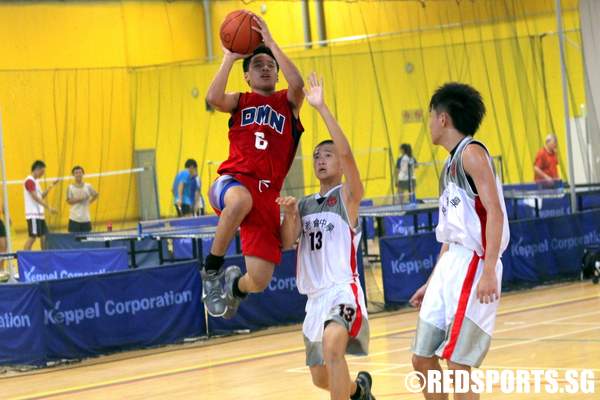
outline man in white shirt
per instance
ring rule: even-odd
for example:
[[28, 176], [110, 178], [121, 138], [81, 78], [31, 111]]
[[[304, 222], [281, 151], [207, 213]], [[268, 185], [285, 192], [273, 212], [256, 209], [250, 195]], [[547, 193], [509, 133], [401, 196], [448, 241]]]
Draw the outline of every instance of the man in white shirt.
[[68, 186], [66, 202], [71, 205], [69, 219], [68, 231], [71, 233], [81, 233], [90, 232], [92, 229], [90, 213], [90, 206], [97, 198], [99, 194], [92, 187], [89, 183], [83, 183], [84, 168], [78, 165], [72, 168], [72, 173], [76, 182]]
[[48, 209], [52, 213], [57, 213], [56, 209], [52, 208], [44, 200], [50, 191], [58, 182], [58, 180], [54, 181], [45, 191], [42, 191], [38, 180], [44, 175], [46, 166], [44, 162], [40, 160], [36, 160], [32, 165], [31, 170], [31, 174], [24, 180], [24, 193], [25, 211], [28, 228], [28, 232], [29, 236], [24, 246], [24, 250], [30, 250], [38, 236], [41, 241], [41, 247], [43, 250], [45, 243], [45, 235], [47, 232], [47, 227], [45, 221], [44, 209]]

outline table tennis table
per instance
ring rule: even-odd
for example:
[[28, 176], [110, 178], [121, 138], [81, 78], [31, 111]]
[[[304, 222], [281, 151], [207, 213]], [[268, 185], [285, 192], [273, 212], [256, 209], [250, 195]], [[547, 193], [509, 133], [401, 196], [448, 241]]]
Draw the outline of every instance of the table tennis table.
[[[77, 235], [76, 239], [82, 242], [96, 242], [104, 243], [106, 247], [110, 247], [115, 242], [120, 241], [129, 243], [130, 264], [131, 268], [138, 268], [136, 256], [141, 253], [158, 252], [159, 263], [182, 261], [190, 259], [178, 259], [173, 255], [166, 257], [165, 252], [168, 247], [164, 245], [167, 240], [186, 239], [191, 239], [193, 258], [202, 262], [204, 257], [201, 239], [214, 238], [216, 231], [215, 217], [206, 216], [199, 217], [164, 219], [138, 222], [137, 228], [113, 231], [95, 232]], [[145, 239], [155, 240], [157, 244], [156, 248], [143, 250], [136, 249], [136, 243]], [[236, 234], [236, 242], [239, 251], [239, 238]]]
[[[375, 218], [377, 223], [376, 236], [381, 238], [385, 234], [383, 226], [383, 218], [391, 216], [400, 216], [413, 215], [413, 220], [414, 232], [417, 233], [422, 230], [431, 232], [434, 228], [433, 223], [433, 214], [438, 212], [438, 199], [426, 199], [421, 203], [383, 205], [363, 206], [359, 207], [359, 216], [361, 219], [363, 234], [362, 238], [363, 246], [363, 255], [370, 256], [368, 251], [367, 218]], [[419, 226], [418, 219], [419, 214], [428, 214], [428, 224], [423, 227]]]
[[[558, 187], [560, 188], [544, 189], [509, 189], [504, 191], [504, 198], [512, 203], [513, 208], [512, 217], [511, 219], [515, 220], [518, 219], [518, 202], [524, 200], [528, 200], [533, 202], [533, 206], [536, 218], [539, 218], [542, 205], [544, 199], [560, 199], [567, 198], [570, 194], [569, 187]], [[596, 183], [591, 185], [576, 185], [575, 189], [577, 201], [577, 207], [578, 211], [583, 211], [584, 209], [583, 201], [585, 196], [588, 195], [600, 194], [600, 187]]]

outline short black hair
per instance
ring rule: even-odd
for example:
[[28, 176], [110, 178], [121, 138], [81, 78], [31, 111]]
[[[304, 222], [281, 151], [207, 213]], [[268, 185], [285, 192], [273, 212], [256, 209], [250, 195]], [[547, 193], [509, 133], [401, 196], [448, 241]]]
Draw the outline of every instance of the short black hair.
[[83, 172], [81, 173], [85, 173], [83, 167], [79, 165], [77, 165], [73, 167], [71, 172], [74, 176], [75, 171], [80, 170]]
[[454, 127], [460, 132], [466, 135], [473, 136], [477, 131], [486, 112], [485, 106], [480, 93], [472, 87], [466, 84], [454, 82], [450, 82], [445, 84], [437, 89], [430, 100], [429, 109], [438, 112], [446, 112], [450, 115]]
[[243, 64], [243, 71], [248, 73], [249, 69], [250, 63], [253, 57], [259, 54], [266, 54], [273, 58], [275, 62], [278, 71], [279, 69], [279, 65], [271, 50], [266, 46], [264, 45], [259, 45], [252, 53], [252, 54], [245, 58], [244, 57]]
[[407, 156], [412, 158], [413, 157], [412, 153], [412, 149], [411, 145], [407, 143], [403, 143], [400, 147], [401, 149]]
[[31, 167], [31, 172], [39, 168], [45, 168], [46, 166], [46, 164], [41, 160], [35, 160]]
[[334, 141], [330, 139], [327, 139], [320, 142], [320, 143], [315, 146], [314, 150], [315, 150], [319, 147], [323, 145], [329, 144], [334, 145]]
[[185, 163], [185, 168], [191, 168], [189, 167], [197, 168], [197, 163], [195, 159], [187, 159]]

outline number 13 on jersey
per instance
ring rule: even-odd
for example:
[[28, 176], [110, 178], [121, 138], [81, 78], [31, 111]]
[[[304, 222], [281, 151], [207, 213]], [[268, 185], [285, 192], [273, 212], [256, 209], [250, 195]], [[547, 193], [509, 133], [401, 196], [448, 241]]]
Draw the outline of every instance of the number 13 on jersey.
[[318, 250], [322, 249], [322, 236], [323, 236], [321, 231], [316, 231], [318, 232], [312, 232], [308, 235], [310, 236], [311, 251]]

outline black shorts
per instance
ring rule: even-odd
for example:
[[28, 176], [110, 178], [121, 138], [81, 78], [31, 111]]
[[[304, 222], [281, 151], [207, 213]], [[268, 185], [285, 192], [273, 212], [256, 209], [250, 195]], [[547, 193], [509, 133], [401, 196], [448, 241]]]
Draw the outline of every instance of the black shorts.
[[191, 215], [193, 211], [191, 206], [187, 204], [182, 204], [181, 208], [177, 205], [175, 205], [176, 211], [177, 211], [177, 215], [180, 217], [188, 215]]
[[5, 237], [6, 237], [6, 228], [4, 224], [3, 220], [0, 219], [0, 238]]
[[68, 230], [71, 233], [84, 233], [91, 232], [92, 228], [91, 222], [77, 222], [69, 219]]
[[400, 192], [414, 192], [416, 187], [416, 181], [417, 180], [413, 179], [412, 182], [407, 180], [405, 181], [402, 180], [398, 181], [398, 187]]
[[29, 237], [43, 237], [47, 232], [47, 227], [44, 219], [27, 219], [27, 221]]

